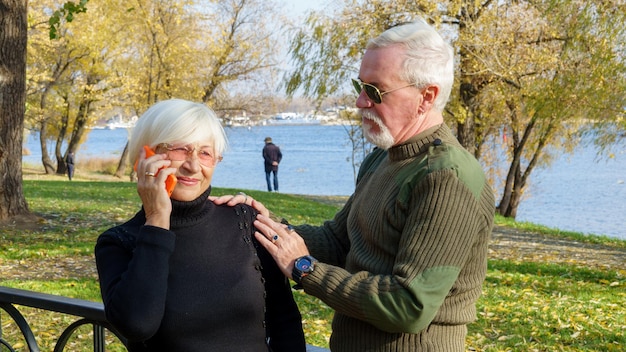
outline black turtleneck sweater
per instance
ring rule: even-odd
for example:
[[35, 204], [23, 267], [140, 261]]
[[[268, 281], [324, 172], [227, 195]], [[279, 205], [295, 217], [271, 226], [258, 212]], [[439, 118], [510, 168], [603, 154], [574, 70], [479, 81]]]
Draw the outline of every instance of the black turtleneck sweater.
[[252, 208], [241, 204], [235, 207], [218, 206], [207, 200], [211, 187], [196, 200], [189, 202], [172, 201], [171, 230], [145, 225], [145, 214], [143, 209], [127, 222], [106, 231], [98, 238], [95, 253], [102, 295], [107, 319], [128, 341], [129, 351], [183, 351], [187, 352], [228, 351], [268, 351], [267, 340], [272, 352], [289, 351], [305, 351], [305, 346], [300, 314], [294, 301], [289, 284], [267, 252], [255, 241], [253, 224], [256, 214]]

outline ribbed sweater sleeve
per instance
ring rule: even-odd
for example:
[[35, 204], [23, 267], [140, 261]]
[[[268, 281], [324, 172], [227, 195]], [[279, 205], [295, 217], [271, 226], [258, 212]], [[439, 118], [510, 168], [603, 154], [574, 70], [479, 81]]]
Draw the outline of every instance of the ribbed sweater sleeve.
[[[169, 259], [174, 250], [175, 236], [173, 232], [161, 228], [149, 226], [141, 226], [138, 233], [136, 247], [132, 248], [130, 244], [125, 245], [126, 237], [118, 233], [119, 228], [111, 229], [99, 237], [95, 250], [99, 260], [97, 261], [101, 290], [107, 318], [126, 338], [133, 340], [146, 340], [156, 333], [162, 321], [167, 293], [169, 266]], [[147, 271], [153, 275], [146, 275]]]

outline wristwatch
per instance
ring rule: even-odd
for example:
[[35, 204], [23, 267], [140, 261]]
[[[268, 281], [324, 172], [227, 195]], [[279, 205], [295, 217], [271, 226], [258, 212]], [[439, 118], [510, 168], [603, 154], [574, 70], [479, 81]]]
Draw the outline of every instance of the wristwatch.
[[301, 279], [309, 274], [314, 271], [315, 265], [318, 261], [310, 255], [300, 257], [295, 260], [294, 267], [292, 271], [292, 277], [296, 284], [295, 289], [302, 289], [301, 283]]

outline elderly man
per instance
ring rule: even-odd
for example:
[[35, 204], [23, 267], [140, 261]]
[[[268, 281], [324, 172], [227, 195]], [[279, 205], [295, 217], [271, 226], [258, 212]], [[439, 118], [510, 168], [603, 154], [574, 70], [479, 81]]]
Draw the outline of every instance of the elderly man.
[[453, 50], [433, 28], [420, 19], [388, 30], [369, 42], [363, 57], [358, 78], [352, 81], [359, 94], [356, 104], [362, 116], [363, 132], [368, 140], [378, 147], [365, 159], [360, 169], [355, 192], [333, 219], [320, 226], [301, 225], [285, 227], [262, 215], [257, 216], [257, 237], [275, 259], [283, 272], [294, 280], [306, 293], [319, 298], [335, 310], [330, 347], [333, 352], [396, 351], [465, 351], [466, 325], [475, 319], [477, 302], [486, 275], [487, 251], [495, 210], [493, 193], [477, 160], [460, 145], [443, 119], [442, 113], [453, 86]]

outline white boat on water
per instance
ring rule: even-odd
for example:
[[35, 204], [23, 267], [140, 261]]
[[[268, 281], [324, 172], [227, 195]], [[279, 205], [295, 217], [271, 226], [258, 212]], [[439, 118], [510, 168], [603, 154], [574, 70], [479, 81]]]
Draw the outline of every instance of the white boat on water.
[[267, 124], [280, 125], [286, 124], [293, 125], [315, 125], [320, 124], [321, 121], [313, 116], [306, 116], [302, 114], [290, 112], [283, 112], [285, 113], [280, 113], [267, 120]]
[[301, 117], [302, 118], [282, 119], [270, 119], [266, 120], [267, 124], [276, 125], [316, 125], [321, 124], [321, 121], [316, 119], [312, 119]]
[[123, 128], [127, 129], [132, 128], [134, 127], [136, 123], [138, 118], [136, 115], [126, 120], [120, 115], [115, 115], [110, 120], [109, 119], [105, 125], [105, 129], [113, 130], [119, 128]]

